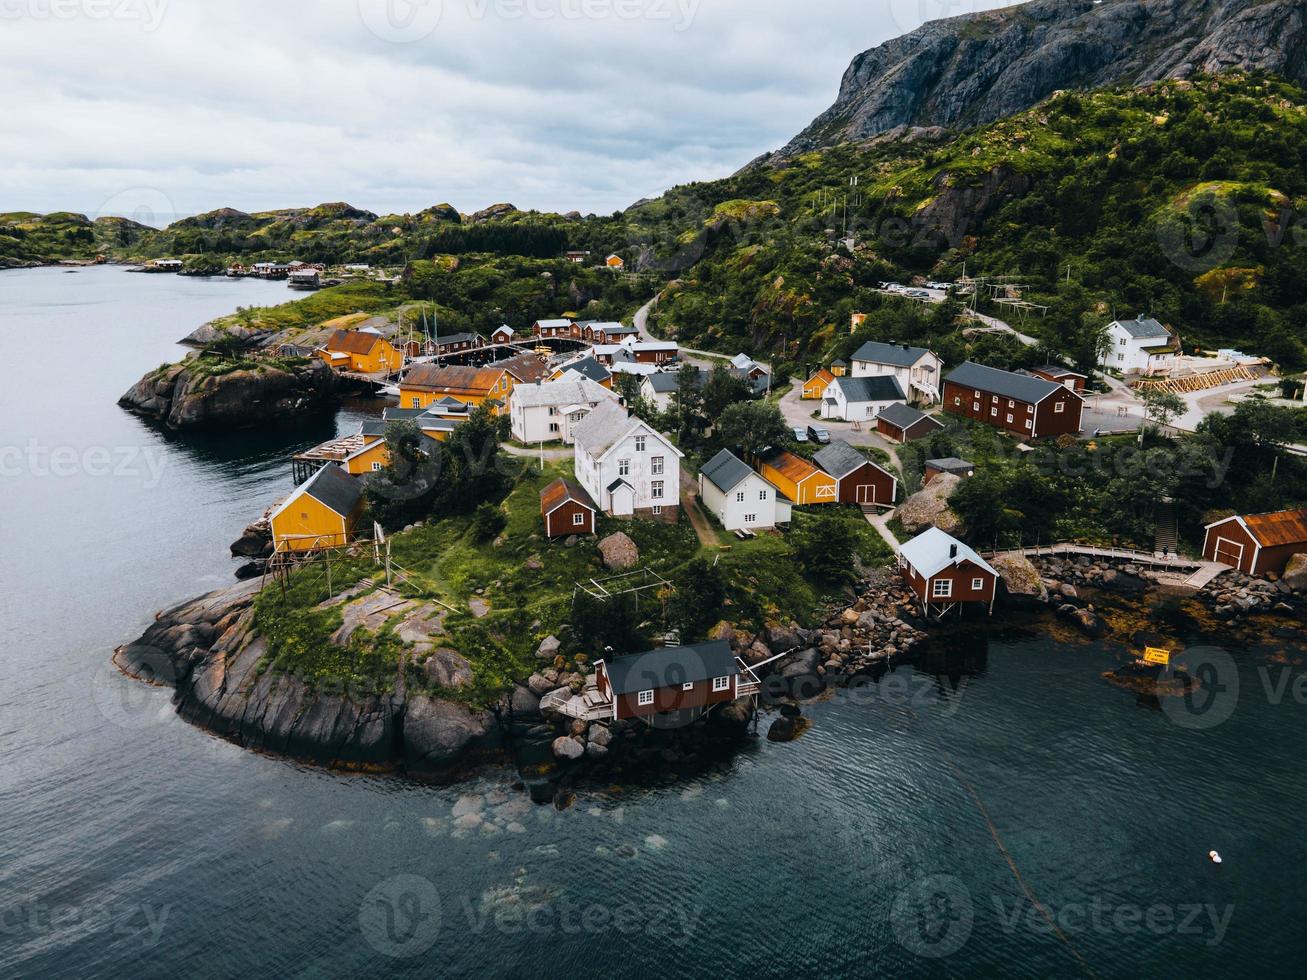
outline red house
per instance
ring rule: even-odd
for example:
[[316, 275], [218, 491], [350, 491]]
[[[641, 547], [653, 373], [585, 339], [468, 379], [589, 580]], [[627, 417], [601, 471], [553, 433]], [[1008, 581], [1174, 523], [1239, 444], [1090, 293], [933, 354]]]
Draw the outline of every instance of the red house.
[[1033, 375], [1005, 371], [966, 361], [945, 377], [943, 399], [945, 411], [981, 422], [1026, 438], [1050, 437], [1065, 434], [1078, 434], [1081, 427], [1082, 397], [1070, 388]]
[[728, 641], [722, 640], [684, 646], [669, 647], [597, 661], [595, 665], [597, 689], [600, 696], [612, 704], [612, 719], [651, 718], [656, 714], [679, 712], [696, 715], [737, 697], [758, 692], [756, 679], [742, 673]]
[[1250, 575], [1281, 574], [1293, 554], [1307, 553], [1307, 509], [1243, 516], [1235, 515], [1207, 525], [1203, 551], [1205, 559], [1221, 563]]
[[901, 444], [911, 440], [926, 437], [944, 428], [943, 423], [913, 407], [903, 403], [894, 403], [883, 408], [877, 416], [877, 432], [889, 441]]
[[1065, 386], [1079, 394], [1084, 392], [1086, 380], [1086, 376], [1057, 365], [1048, 364], [1032, 369], [1030, 373], [1051, 382]]
[[901, 546], [899, 557], [899, 568], [902, 576], [916, 594], [921, 603], [923, 615], [935, 610], [941, 617], [952, 608], [964, 604], [987, 604], [991, 612], [997, 589], [998, 573], [972, 549], [940, 529], [931, 527]]
[[897, 496], [897, 477], [870, 460], [862, 453], [842, 439], [835, 439], [813, 456], [813, 461], [825, 472], [837, 480], [837, 498], [840, 503], [863, 504], [893, 504]]
[[541, 490], [541, 511], [547, 537], [552, 538], [576, 534], [593, 534], [595, 529], [595, 507], [588, 494], [580, 486], [569, 480], [560, 477]]

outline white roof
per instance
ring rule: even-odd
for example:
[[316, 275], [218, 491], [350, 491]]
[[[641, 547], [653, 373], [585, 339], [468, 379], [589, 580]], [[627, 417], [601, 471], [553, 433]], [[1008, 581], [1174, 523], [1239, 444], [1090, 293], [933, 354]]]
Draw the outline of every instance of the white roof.
[[505, 332], [511, 336], [516, 332], [511, 327], [504, 323], [502, 326], [495, 331], [492, 332], [496, 333], [501, 332]]
[[659, 373], [658, 365], [618, 361], [615, 361], [610, 367], [611, 373], [628, 373], [636, 375], [650, 375]]
[[750, 368], [755, 362], [747, 355], [743, 353], [739, 353], [731, 359], [730, 363], [738, 369], [743, 370]]
[[546, 319], [537, 321], [542, 328], [554, 328], [570, 326], [572, 321], [567, 319]]
[[938, 528], [931, 527], [900, 547], [900, 555], [923, 577], [928, 580], [949, 566], [968, 560], [996, 576], [997, 572], [971, 548]]
[[573, 428], [573, 436], [576, 447], [596, 459], [602, 459], [627, 436], [638, 429], [664, 444], [668, 450], [679, 458], [683, 455], [669, 440], [637, 417], [630, 415], [626, 409], [613, 400], [604, 400]]
[[522, 407], [559, 406], [582, 404], [617, 398], [615, 393], [588, 379], [576, 380], [565, 380], [519, 385], [515, 386], [510, 396], [513, 404]]

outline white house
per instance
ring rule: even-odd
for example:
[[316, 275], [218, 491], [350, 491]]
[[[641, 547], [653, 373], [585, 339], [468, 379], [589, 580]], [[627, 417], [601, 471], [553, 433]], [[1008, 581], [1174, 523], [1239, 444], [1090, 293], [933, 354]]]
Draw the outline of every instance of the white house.
[[668, 439], [639, 418], [632, 416], [616, 401], [604, 399], [573, 427], [575, 477], [601, 510], [615, 517], [643, 516], [674, 521], [678, 513], [680, 490], [680, 461], [682, 454]]
[[704, 465], [699, 475], [700, 496], [705, 507], [714, 514], [726, 530], [770, 528], [791, 521], [792, 505], [775, 486], [725, 448]]
[[[679, 385], [680, 372], [661, 371], [644, 377], [640, 385], [640, 395], [663, 412], [667, 412], [672, 408]], [[702, 388], [708, 377], [708, 371], [698, 368], [697, 375], [697, 385]]]
[[1108, 325], [1107, 330], [1110, 345], [1099, 361], [1100, 365], [1126, 374], [1135, 373], [1151, 374], [1171, 368], [1180, 351], [1179, 337], [1155, 319], [1140, 313], [1134, 320], [1114, 321]]
[[894, 376], [911, 402], [930, 404], [940, 401], [942, 384], [942, 359], [928, 349], [900, 344], [866, 342], [853, 354], [850, 374], [854, 377]]
[[905, 402], [904, 391], [896, 377], [892, 375], [859, 377], [838, 377], [828, 384], [822, 397], [821, 408], [821, 418], [854, 422], [875, 420], [881, 410], [892, 404]]
[[578, 380], [565, 380], [516, 385], [509, 397], [510, 430], [515, 439], [526, 444], [557, 441], [571, 444], [573, 427], [602, 401], [617, 399], [616, 393], [591, 380], [582, 378]]

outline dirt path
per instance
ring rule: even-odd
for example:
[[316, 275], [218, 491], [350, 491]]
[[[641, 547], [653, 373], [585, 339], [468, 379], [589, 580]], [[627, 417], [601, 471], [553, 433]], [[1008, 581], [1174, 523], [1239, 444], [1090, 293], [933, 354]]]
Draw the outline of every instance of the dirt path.
[[681, 470], [681, 487], [680, 502], [703, 548], [718, 549], [720, 542], [707, 517], [701, 509], [695, 495], [697, 482], [688, 470], [682, 465]]

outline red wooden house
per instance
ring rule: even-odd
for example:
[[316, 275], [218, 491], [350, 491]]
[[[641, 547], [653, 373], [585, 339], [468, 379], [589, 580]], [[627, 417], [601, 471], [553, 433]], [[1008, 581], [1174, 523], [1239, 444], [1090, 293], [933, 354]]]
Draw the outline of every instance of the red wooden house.
[[1083, 398], [1069, 387], [1032, 375], [1005, 371], [966, 361], [945, 377], [943, 399], [945, 411], [988, 424], [1026, 438], [1036, 438], [1080, 433]]
[[1250, 575], [1281, 574], [1292, 555], [1307, 552], [1307, 509], [1251, 515], [1235, 515], [1206, 525], [1203, 554], [1207, 560], [1222, 563]]
[[612, 704], [611, 717], [618, 720], [637, 718], [651, 719], [656, 714], [681, 711], [691, 715], [703, 713], [714, 706], [757, 691], [757, 681], [742, 672], [727, 640], [669, 647], [597, 661], [595, 665], [598, 695]]
[[902, 403], [894, 403], [882, 409], [877, 417], [877, 432], [890, 441], [901, 444], [911, 440], [928, 436], [944, 428], [943, 423], [913, 407]]
[[1086, 376], [1057, 365], [1047, 364], [1032, 369], [1030, 373], [1034, 375], [1057, 384], [1061, 384], [1078, 393], [1083, 393], [1086, 381]]
[[901, 575], [917, 595], [924, 615], [935, 610], [940, 617], [954, 607], [964, 604], [987, 604], [991, 612], [997, 589], [998, 573], [972, 549], [940, 529], [931, 527], [901, 546], [899, 557], [899, 567]]
[[893, 504], [897, 495], [897, 477], [870, 460], [861, 452], [842, 439], [835, 439], [813, 456], [813, 461], [825, 472], [837, 480], [837, 498], [840, 503], [863, 504]]
[[548, 485], [540, 492], [542, 517], [544, 522], [546, 536], [552, 538], [576, 534], [593, 534], [595, 530], [595, 507], [589, 495], [577, 484], [561, 477]]

